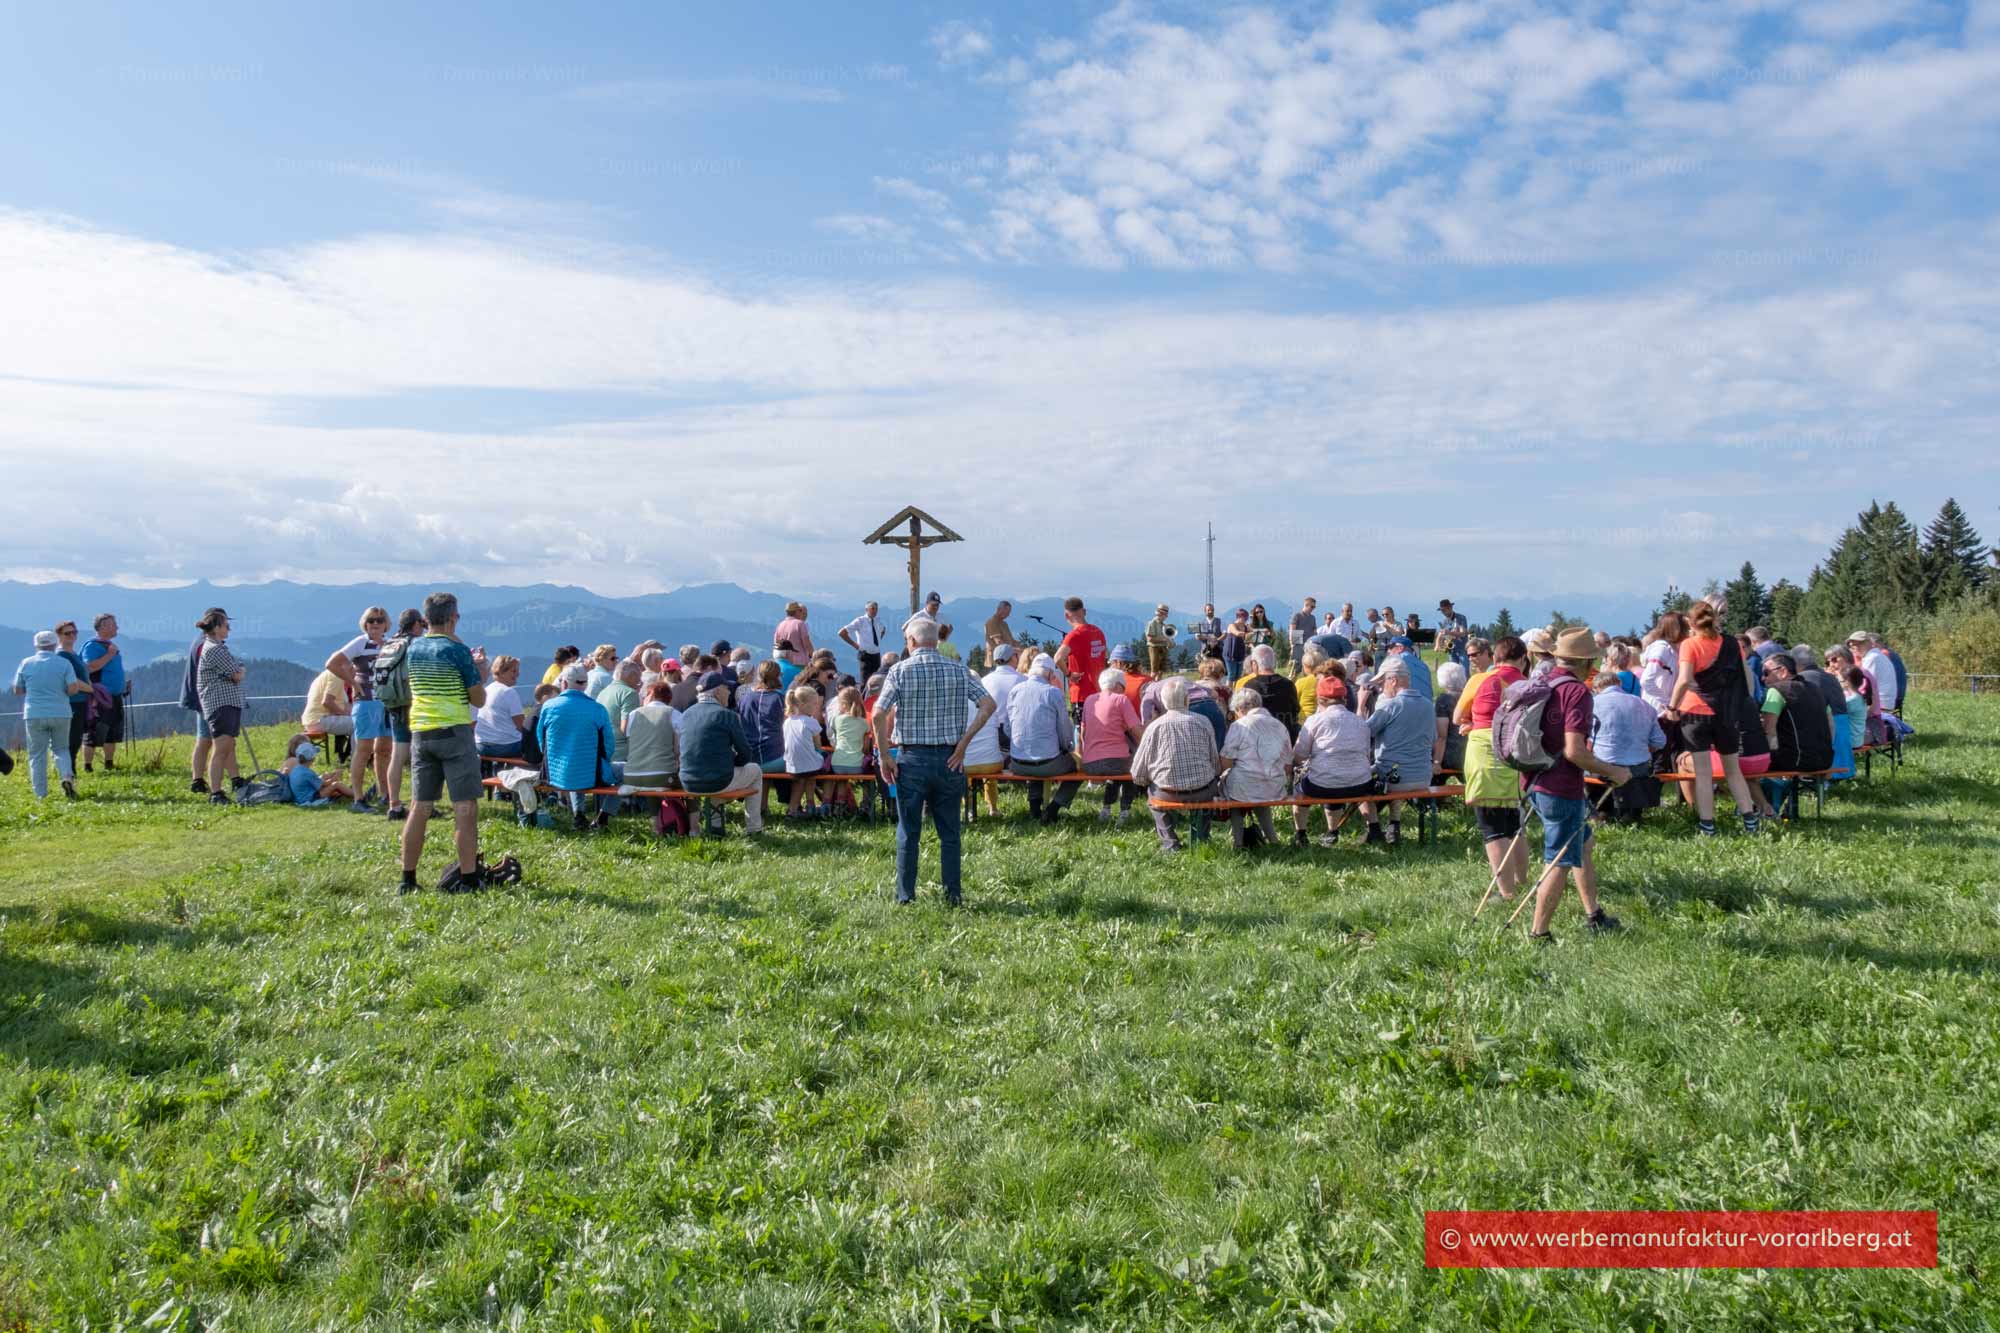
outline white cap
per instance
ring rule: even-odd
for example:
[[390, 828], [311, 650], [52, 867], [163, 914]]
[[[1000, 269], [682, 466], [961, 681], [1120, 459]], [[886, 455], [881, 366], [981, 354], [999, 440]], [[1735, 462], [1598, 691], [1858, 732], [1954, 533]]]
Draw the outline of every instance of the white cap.
[[38, 650], [54, 650], [58, 644], [58, 636], [51, 630], [42, 630], [35, 633], [33, 637], [34, 647]]

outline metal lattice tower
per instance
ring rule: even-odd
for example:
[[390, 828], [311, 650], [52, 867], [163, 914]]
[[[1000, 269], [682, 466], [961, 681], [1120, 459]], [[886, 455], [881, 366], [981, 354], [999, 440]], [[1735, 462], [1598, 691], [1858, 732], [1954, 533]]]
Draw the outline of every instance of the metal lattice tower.
[[1215, 581], [1214, 560], [1215, 536], [1211, 522], [1207, 525], [1206, 548], [1207, 555], [1206, 564], [1206, 602], [1211, 605], [1215, 605]]

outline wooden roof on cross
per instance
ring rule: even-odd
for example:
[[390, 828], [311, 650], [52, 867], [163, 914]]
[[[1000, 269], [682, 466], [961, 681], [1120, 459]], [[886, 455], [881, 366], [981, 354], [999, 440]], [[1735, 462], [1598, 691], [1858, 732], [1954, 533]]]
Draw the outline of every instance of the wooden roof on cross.
[[936, 533], [924, 533], [917, 539], [926, 545], [941, 542], [955, 542], [964, 540], [961, 536], [916, 506], [906, 506], [863, 540], [864, 544], [889, 544], [908, 545], [912, 539], [910, 533], [892, 533], [892, 529], [902, 528], [913, 519], [936, 530]]

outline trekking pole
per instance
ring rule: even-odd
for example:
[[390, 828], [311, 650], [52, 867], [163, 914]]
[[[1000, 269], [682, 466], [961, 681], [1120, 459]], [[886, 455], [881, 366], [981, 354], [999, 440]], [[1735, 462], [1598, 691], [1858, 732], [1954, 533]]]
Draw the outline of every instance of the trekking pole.
[[1502, 860], [1500, 868], [1496, 869], [1475, 911], [1475, 918], [1483, 911], [1498, 885], [1503, 870], [1509, 864], [1525, 833], [1528, 817], [1529, 803], [1524, 799], [1518, 808], [1519, 820], [1516, 834], [1509, 844], [1506, 854]]
[[[1574, 833], [1547, 865], [1559, 865], [1563, 856], [1589, 826], [1589, 815], [1598, 813], [1602, 809], [1603, 803], [1616, 788], [1608, 786], [1606, 791], [1598, 800], [1587, 815], [1585, 823]], [[1534, 892], [1524, 892], [1521, 901], [1503, 925], [1503, 929], [1512, 925], [1525, 907], [1539, 895]], [[1548, 873], [1545, 865], [1544, 876]], [[1541, 881], [1537, 879], [1537, 889]]]

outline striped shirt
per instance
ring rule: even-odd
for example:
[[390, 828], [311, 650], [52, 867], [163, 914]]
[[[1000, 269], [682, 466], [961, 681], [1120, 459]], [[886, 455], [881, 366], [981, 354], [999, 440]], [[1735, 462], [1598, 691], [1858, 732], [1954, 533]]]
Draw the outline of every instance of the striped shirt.
[[961, 664], [944, 659], [934, 648], [923, 648], [894, 664], [876, 703], [876, 708], [894, 710], [892, 738], [897, 745], [955, 746], [968, 725], [967, 704], [977, 706], [991, 697], [975, 676]]
[[413, 732], [472, 725], [473, 715], [468, 690], [481, 682], [469, 649], [458, 640], [433, 632], [411, 642], [404, 657], [411, 696], [408, 723]]

